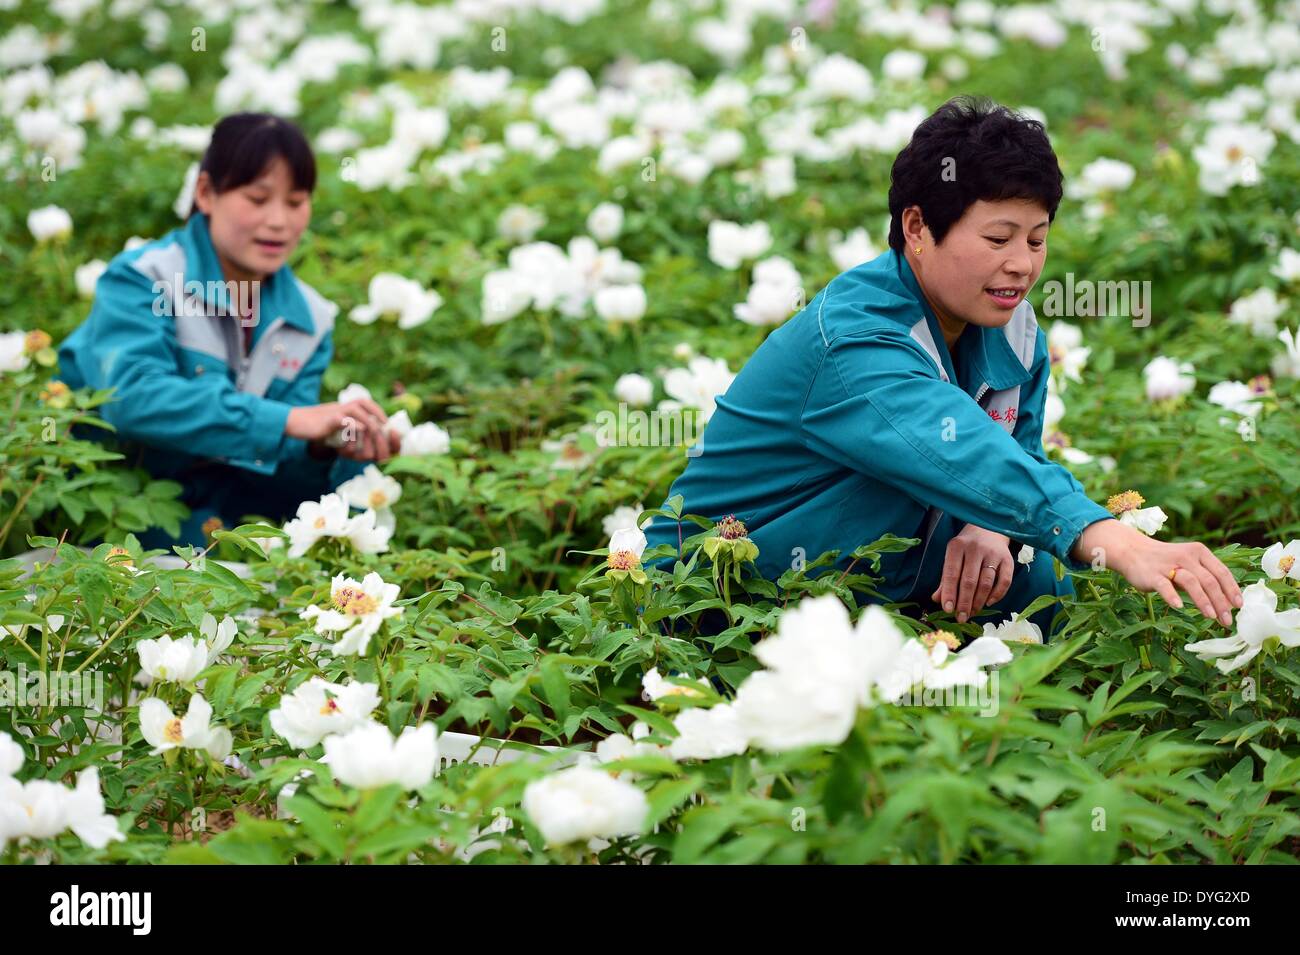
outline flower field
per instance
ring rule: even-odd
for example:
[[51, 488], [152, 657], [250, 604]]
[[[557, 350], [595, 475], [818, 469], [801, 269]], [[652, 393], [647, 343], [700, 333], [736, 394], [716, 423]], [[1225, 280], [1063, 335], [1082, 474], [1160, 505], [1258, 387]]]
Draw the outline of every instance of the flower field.
[[[1102, 0], [1024, 4], [866, 0], [456, 0], [438, 5], [382, 0], [0, 0], [0, 464], [0, 859], [13, 863], [1293, 863], [1300, 859], [1300, 343], [1300, 3], [1254, 0]], [[999, 625], [875, 602], [882, 558], [917, 542], [888, 536], [847, 553], [796, 555], [775, 582], [753, 572], [758, 549], [741, 520], [692, 516], [668, 490], [731, 381], [757, 347], [836, 276], [886, 249], [890, 166], [920, 120], [960, 93], [981, 93], [1044, 122], [1066, 179], [1045, 271], [1029, 297], [1048, 336], [1053, 370], [1043, 447], [1123, 521], [1166, 540], [1201, 540], [1232, 570], [1246, 597], [1230, 628], [1166, 604], [1101, 566], [1078, 572], [1051, 640], [1026, 619], [1051, 597]], [[127, 247], [181, 226], [213, 122], [244, 108], [292, 117], [310, 136], [319, 167], [310, 231], [291, 261], [295, 273], [340, 308], [321, 400], [373, 397], [402, 441], [401, 452], [278, 522], [250, 512], [241, 526], [208, 525], [206, 548], [146, 549], [140, 539], [188, 517], [177, 483], [154, 479], [112, 440], [101, 414], [111, 395], [62, 383], [55, 349], [87, 315], [106, 264]], [[681, 545], [646, 546], [648, 519], [678, 524]]]

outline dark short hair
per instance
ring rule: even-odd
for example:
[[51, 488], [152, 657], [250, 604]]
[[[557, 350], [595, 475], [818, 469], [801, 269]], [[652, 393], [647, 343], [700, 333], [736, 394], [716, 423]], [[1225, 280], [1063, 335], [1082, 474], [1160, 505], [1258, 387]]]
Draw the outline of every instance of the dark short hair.
[[[317, 171], [314, 154], [302, 130], [293, 122], [269, 113], [240, 112], [223, 117], [214, 127], [211, 139], [200, 164], [200, 172], [207, 172], [216, 192], [221, 193], [256, 180], [276, 157], [283, 158], [288, 166], [295, 188], [311, 192], [315, 189]], [[191, 216], [197, 209], [196, 205], [191, 208]]]
[[916, 128], [910, 141], [897, 156], [891, 170], [889, 246], [897, 252], [904, 248], [902, 212], [916, 204], [937, 245], [971, 205], [981, 200], [1029, 199], [1043, 204], [1052, 220], [1063, 195], [1063, 176], [1043, 124], [981, 97], [957, 97], [942, 105]]

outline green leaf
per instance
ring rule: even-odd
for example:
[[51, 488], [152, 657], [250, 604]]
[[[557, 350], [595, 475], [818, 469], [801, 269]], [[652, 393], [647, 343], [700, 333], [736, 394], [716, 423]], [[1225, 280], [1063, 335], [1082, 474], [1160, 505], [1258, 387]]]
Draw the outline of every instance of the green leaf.
[[562, 722], [568, 717], [570, 709], [570, 700], [569, 683], [564, 673], [557, 664], [553, 664], [548, 660], [544, 660], [540, 668], [542, 684], [547, 701], [553, 709], [558, 720]]
[[1099, 686], [1094, 693], [1087, 708], [1085, 715], [1090, 725], [1095, 726], [1099, 723], [1105, 710], [1110, 689], [1112, 685], [1110, 681], [1106, 681]]
[[363, 794], [353, 819], [355, 827], [360, 834], [370, 833], [391, 819], [402, 793], [401, 787], [397, 785], [390, 785]]
[[345, 855], [346, 849], [345, 839], [338, 825], [336, 816], [322, 808], [313, 800], [302, 794], [296, 794], [283, 802], [285, 809], [298, 817], [303, 831], [320, 847], [335, 859], [340, 859]]

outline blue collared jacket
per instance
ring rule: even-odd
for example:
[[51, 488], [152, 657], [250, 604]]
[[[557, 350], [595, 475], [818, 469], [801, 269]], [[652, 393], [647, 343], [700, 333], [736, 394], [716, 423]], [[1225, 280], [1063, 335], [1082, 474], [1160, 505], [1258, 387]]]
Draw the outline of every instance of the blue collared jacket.
[[[912, 591], [930, 533], [943, 513], [1049, 552], [1076, 568], [1069, 551], [1085, 526], [1111, 515], [1088, 497], [1070, 471], [1046, 458], [1041, 443], [1050, 366], [1045, 337], [1028, 302], [1021, 302], [1004, 328], [966, 327], [951, 355], [937, 320], [904, 257], [892, 250], [834, 278], [804, 309], [772, 333], [747, 362], [723, 397], [668, 495], [682, 494], [685, 511], [717, 520], [731, 513], [744, 521], [760, 552], [756, 568], [769, 580], [834, 548], [842, 553], [836, 568], [847, 567], [851, 551], [888, 533], [922, 539], [922, 544], [883, 559], [885, 597], [901, 601]], [[678, 543], [678, 523], [658, 516], [646, 531], [650, 546]], [[684, 537], [699, 530], [686, 523]], [[668, 568], [674, 557], [656, 562]]]
[[230, 527], [246, 513], [279, 519], [293, 512], [301, 500], [318, 497], [364, 467], [346, 459], [320, 461], [308, 456], [305, 442], [283, 434], [291, 407], [319, 404], [322, 375], [332, 356], [332, 330], [338, 308], [296, 277], [286, 264], [261, 284], [259, 316], [246, 351], [244, 332], [209, 236], [207, 216], [195, 212], [184, 227], [114, 258], [98, 281], [91, 314], [59, 347], [59, 377], [73, 388], [114, 389], [113, 398], [99, 412], [136, 451], [128, 457], [157, 477], [177, 480], [186, 488], [182, 498], [193, 511], [179, 541], [203, 544], [202, 522], [215, 515]]

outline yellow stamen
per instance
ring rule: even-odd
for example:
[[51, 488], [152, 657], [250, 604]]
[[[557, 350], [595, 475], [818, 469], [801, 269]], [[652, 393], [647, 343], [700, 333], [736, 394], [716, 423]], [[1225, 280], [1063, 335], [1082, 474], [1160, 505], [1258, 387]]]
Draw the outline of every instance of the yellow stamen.
[[620, 550], [610, 553], [607, 558], [607, 564], [611, 569], [618, 570], [625, 570], [629, 571], [637, 568], [640, 563], [639, 559], [633, 551]]
[[30, 331], [26, 334], [24, 341], [24, 351], [29, 354], [34, 354], [51, 345], [52, 341], [51, 336], [44, 331], [39, 329]]
[[388, 505], [388, 499], [386, 493], [382, 490], [376, 489], [371, 491], [369, 499], [370, 506], [374, 508], [380, 508]]
[[180, 744], [183, 740], [182, 719], [174, 718], [164, 726], [164, 738], [169, 742]]
[[1284, 575], [1288, 574], [1294, 565], [1295, 561], [1295, 557], [1291, 555], [1284, 555], [1279, 560], [1278, 567], [1282, 574]]
[[1129, 490], [1112, 496], [1108, 499], [1106, 507], [1113, 514], [1117, 516], [1126, 512], [1136, 509], [1145, 503], [1145, 499], [1137, 492], [1133, 490]]
[[920, 639], [927, 649], [932, 649], [939, 643], [943, 643], [947, 645], [950, 650], [955, 651], [960, 648], [960, 641], [955, 635], [948, 631], [944, 630], [937, 630], [932, 632], [921, 634]]
[[333, 594], [332, 601], [336, 608], [342, 612], [354, 616], [362, 616], [374, 612], [378, 606], [377, 600], [359, 588], [348, 585], [341, 588]]
[[326, 701], [319, 711], [321, 715], [331, 715], [338, 712], [339, 708], [335, 700], [331, 698]]

